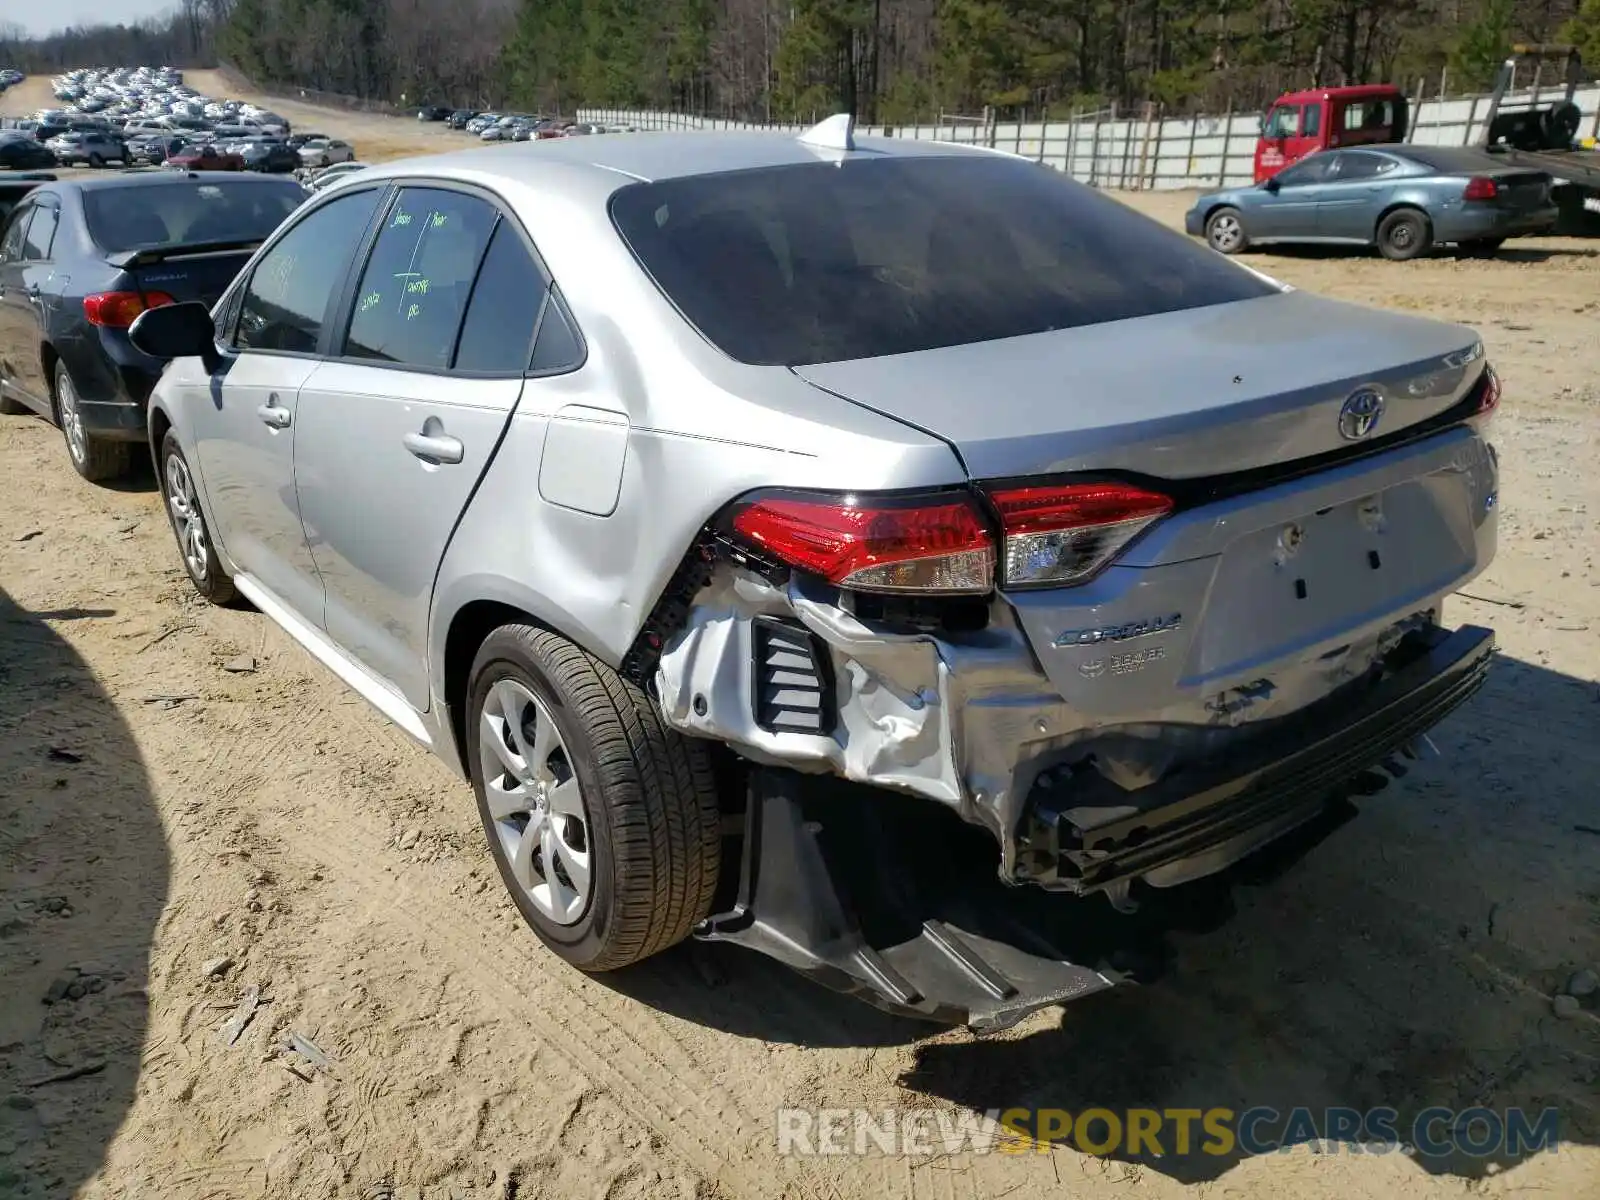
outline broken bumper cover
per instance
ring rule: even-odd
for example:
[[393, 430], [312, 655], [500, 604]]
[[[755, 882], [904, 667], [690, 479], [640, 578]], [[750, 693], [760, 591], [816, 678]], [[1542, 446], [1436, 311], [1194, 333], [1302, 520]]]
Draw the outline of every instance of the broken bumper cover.
[[1247, 750], [1176, 773], [1154, 784], [1130, 792], [1091, 772], [1038, 788], [1019, 841], [1018, 878], [1056, 890], [1082, 894], [1120, 887], [1137, 878], [1158, 887], [1174, 885], [1219, 870], [1316, 815], [1331, 797], [1351, 789], [1358, 777], [1411, 744], [1472, 695], [1484, 682], [1494, 647], [1493, 631], [1470, 626], [1451, 632], [1433, 628], [1431, 638], [1356, 699], [1334, 695], [1257, 732]]

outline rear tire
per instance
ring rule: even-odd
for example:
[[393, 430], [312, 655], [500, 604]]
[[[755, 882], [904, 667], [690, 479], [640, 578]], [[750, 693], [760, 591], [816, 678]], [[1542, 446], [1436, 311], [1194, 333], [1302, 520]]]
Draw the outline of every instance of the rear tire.
[[1474, 257], [1490, 257], [1499, 251], [1506, 239], [1501, 237], [1465, 241], [1459, 244], [1459, 248], [1464, 254]]
[[1249, 242], [1239, 210], [1230, 207], [1216, 209], [1207, 219], [1205, 230], [1207, 241], [1211, 248], [1225, 255], [1237, 254], [1248, 247]]
[[99, 153], [91, 153], [88, 157], [88, 165], [94, 169], [104, 168], [106, 160]]
[[624, 967], [681, 942], [710, 911], [721, 862], [720, 812], [706, 746], [668, 728], [645, 693], [565, 638], [531, 626], [513, 624], [490, 633], [475, 657], [468, 690], [465, 730], [471, 777], [492, 855], [515, 905], [542, 941], [569, 964], [596, 973]]
[[1431, 227], [1425, 215], [1417, 209], [1403, 208], [1391, 212], [1382, 219], [1377, 230], [1377, 245], [1384, 258], [1396, 261], [1410, 260], [1424, 254], [1432, 244]]
[[91, 482], [105, 482], [126, 474], [130, 464], [130, 443], [106, 440], [89, 434], [85, 428], [76, 390], [64, 365], [57, 363], [55, 378], [55, 407], [57, 424], [62, 430], [71, 462], [81, 476]]

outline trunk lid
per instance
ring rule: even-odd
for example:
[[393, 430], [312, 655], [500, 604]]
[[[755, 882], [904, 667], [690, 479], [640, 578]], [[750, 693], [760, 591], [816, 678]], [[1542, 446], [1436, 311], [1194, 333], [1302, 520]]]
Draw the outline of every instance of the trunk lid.
[[198, 300], [211, 307], [215, 304], [261, 242], [252, 240], [163, 247], [126, 252], [107, 256], [110, 264], [124, 272], [133, 291], [166, 293], [179, 302]]
[[[973, 479], [994, 479], [1081, 471], [1130, 471], [1167, 479], [1213, 477], [1314, 458], [1427, 421], [1460, 401], [1481, 371], [1478, 334], [1465, 328], [1288, 291], [1261, 298], [1110, 323], [885, 357], [796, 367], [794, 371], [813, 385], [942, 438], [958, 452]], [[1351, 397], [1368, 389], [1378, 392], [1382, 413], [1369, 429], [1341, 418]]]

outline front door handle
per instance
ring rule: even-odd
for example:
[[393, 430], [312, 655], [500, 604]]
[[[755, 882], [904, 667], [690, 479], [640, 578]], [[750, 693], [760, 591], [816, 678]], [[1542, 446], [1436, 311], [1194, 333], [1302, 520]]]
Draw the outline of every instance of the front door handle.
[[437, 463], [460, 464], [464, 457], [464, 446], [460, 440], [452, 436], [422, 432], [404, 434], [403, 443], [406, 449], [420, 459]]
[[278, 405], [275, 397], [269, 403], [259, 406], [256, 411], [261, 420], [269, 426], [276, 429], [287, 428], [291, 423], [292, 418], [289, 410]]

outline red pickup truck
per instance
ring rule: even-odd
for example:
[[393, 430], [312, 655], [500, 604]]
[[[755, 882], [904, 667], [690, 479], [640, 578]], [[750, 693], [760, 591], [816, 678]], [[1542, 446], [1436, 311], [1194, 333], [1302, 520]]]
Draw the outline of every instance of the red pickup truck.
[[220, 151], [210, 144], [198, 147], [189, 147], [165, 160], [167, 166], [184, 170], [244, 171], [247, 167], [243, 156]]
[[1364, 144], [1401, 142], [1405, 137], [1409, 110], [1405, 96], [1393, 85], [1365, 85], [1289, 92], [1277, 99], [1265, 114], [1255, 152], [1254, 177], [1258, 184], [1315, 151]]

